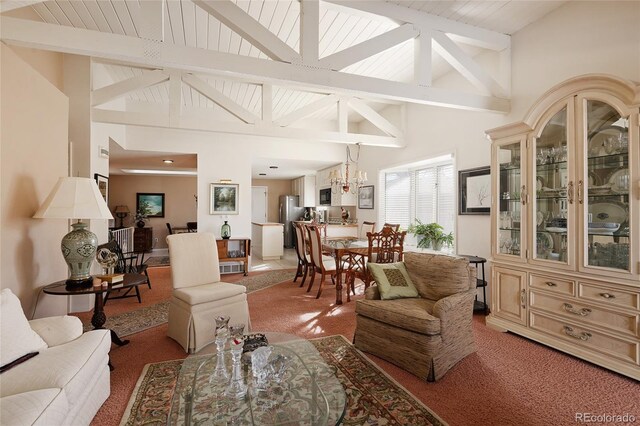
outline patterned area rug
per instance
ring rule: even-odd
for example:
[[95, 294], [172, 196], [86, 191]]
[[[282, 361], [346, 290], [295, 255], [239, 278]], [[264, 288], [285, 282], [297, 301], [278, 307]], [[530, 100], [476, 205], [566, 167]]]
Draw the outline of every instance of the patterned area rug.
[[147, 267], [165, 266], [169, 266], [170, 264], [170, 260], [169, 256], [156, 256], [152, 257], [150, 257], [144, 262], [149, 266]]
[[[169, 301], [164, 301], [159, 303], [132, 311], [108, 317], [104, 327], [113, 330], [121, 337], [127, 336], [168, 322], [168, 315]], [[251, 275], [240, 279], [237, 284], [245, 285], [248, 293], [263, 289], [293, 279], [296, 270], [274, 270], [272, 271], [267, 271], [258, 275]], [[82, 325], [85, 332], [94, 329], [89, 320]]]
[[[347, 394], [346, 412], [342, 425], [446, 425], [443, 421], [427, 407], [415, 398], [353, 346], [342, 336], [331, 336], [312, 340], [311, 341], [327, 364], [336, 367], [337, 377]], [[135, 388], [121, 421], [121, 425], [128, 426], [152, 424], [166, 424], [170, 411], [170, 402], [175, 390], [183, 360], [170, 361], [146, 365]], [[180, 383], [192, 382], [185, 380]]]

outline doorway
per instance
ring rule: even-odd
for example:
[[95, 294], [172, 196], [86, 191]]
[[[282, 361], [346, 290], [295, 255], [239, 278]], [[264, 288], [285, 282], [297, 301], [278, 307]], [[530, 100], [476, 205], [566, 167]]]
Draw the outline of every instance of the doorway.
[[258, 223], [267, 223], [267, 203], [268, 187], [264, 186], [252, 186], [252, 206], [251, 221]]

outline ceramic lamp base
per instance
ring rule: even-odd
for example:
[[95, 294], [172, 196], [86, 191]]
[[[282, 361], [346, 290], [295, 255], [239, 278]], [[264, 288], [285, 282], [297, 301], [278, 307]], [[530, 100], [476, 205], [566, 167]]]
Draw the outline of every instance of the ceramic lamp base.
[[63, 256], [69, 268], [70, 276], [67, 281], [67, 285], [74, 286], [86, 285], [87, 281], [91, 284], [90, 268], [95, 257], [98, 239], [96, 235], [92, 232], [86, 229], [87, 225], [86, 223], [79, 222], [72, 224], [73, 231], [64, 236], [61, 243], [61, 248]]

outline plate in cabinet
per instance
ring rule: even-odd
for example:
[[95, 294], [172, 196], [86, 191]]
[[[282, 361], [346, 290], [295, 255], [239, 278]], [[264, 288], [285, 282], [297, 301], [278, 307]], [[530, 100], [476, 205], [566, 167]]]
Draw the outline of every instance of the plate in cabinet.
[[592, 213], [592, 222], [607, 222], [624, 223], [627, 219], [628, 215], [627, 210], [625, 205], [618, 203], [603, 202], [601, 203], [595, 203], [589, 206], [589, 213]]

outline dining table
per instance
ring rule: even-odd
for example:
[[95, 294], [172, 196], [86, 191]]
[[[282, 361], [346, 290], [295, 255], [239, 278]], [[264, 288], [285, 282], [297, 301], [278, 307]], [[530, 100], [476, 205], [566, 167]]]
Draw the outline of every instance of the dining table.
[[[344, 261], [345, 256], [352, 254], [362, 255], [366, 257], [368, 254], [368, 239], [362, 239], [354, 237], [324, 237], [322, 240], [322, 249], [324, 254], [331, 255], [334, 259], [336, 263], [336, 276], [335, 280], [336, 296], [336, 300], [335, 304], [339, 305], [343, 304], [342, 295], [342, 290], [343, 286], [342, 277], [342, 272], [348, 272], [349, 263]], [[347, 287], [347, 292], [350, 290]]]

